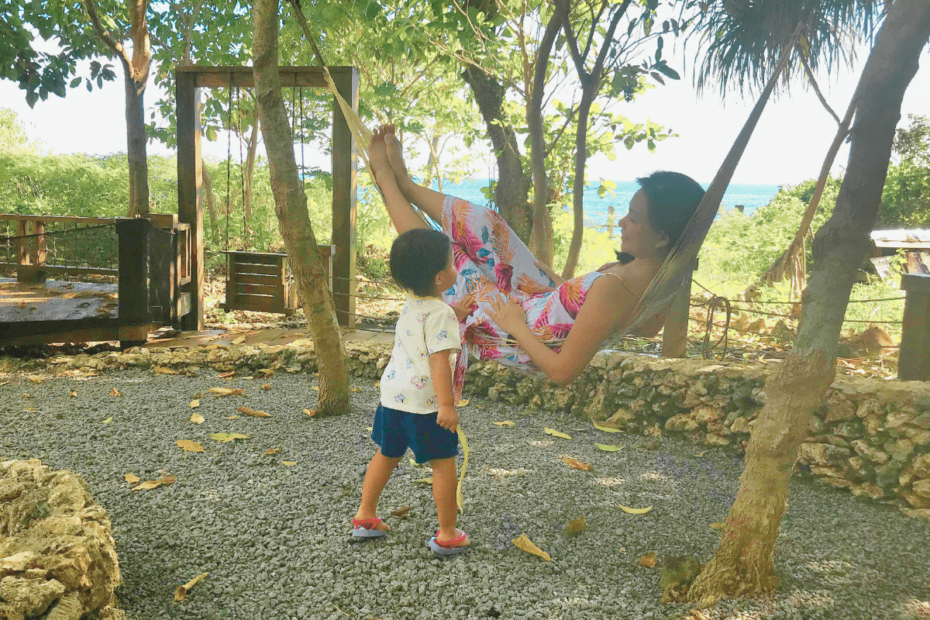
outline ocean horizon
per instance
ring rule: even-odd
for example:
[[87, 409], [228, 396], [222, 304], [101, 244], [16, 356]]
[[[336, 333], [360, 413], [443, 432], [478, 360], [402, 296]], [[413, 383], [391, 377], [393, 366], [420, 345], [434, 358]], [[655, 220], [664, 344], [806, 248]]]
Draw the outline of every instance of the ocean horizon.
[[[640, 187], [635, 181], [615, 181], [617, 187], [612, 193], [608, 192], [603, 198], [599, 196], [597, 190], [600, 184], [588, 186], [584, 193], [584, 206], [585, 226], [595, 228], [606, 227], [609, 207], [614, 207], [615, 222], [628, 211], [629, 202]], [[742, 205], [745, 214], [749, 215], [756, 209], [769, 203], [779, 190], [780, 185], [771, 184], [737, 184], [731, 183], [722, 199], [722, 206], [726, 211]], [[489, 187], [488, 179], [468, 179], [459, 184], [443, 182], [442, 192], [480, 205], [487, 205], [489, 201], [481, 189]], [[439, 191], [438, 183], [434, 180], [432, 189]], [[710, 183], [699, 183], [706, 190]], [[571, 211], [570, 205], [564, 208]]]

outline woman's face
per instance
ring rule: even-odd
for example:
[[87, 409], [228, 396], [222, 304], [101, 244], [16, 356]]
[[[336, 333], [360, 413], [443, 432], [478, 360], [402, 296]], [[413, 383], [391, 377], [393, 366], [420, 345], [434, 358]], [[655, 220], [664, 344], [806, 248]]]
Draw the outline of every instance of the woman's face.
[[628, 213], [618, 221], [618, 225], [621, 229], [621, 251], [640, 259], [654, 257], [666, 254], [669, 248], [669, 241], [667, 236], [653, 227], [649, 219], [648, 200], [644, 192], [641, 188], [631, 199]]

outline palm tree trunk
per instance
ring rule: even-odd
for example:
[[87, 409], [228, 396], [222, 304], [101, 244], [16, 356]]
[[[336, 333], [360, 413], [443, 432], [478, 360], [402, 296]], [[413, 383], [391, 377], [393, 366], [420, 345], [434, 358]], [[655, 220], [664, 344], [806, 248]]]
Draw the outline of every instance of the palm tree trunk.
[[331, 295], [308, 214], [306, 196], [298, 172], [293, 147], [293, 137], [282, 98], [278, 68], [278, 0], [257, 0], [253, 6], [254, 29], [252, 54], [257, 108], [268, 155], [275, 209], [289, 261], [299, 288], [301, 303], [305, 313], [316, 353], [320, 379], [319, 415], [342, 414], [348, 412], [348, 376], [345, 351]]
[[780, 523], [786, 508], [789, 484], [798, 446], [805, 440], [811, 412], [819, 407], [834, 376], [836, 348], [856, 271], [869, 249], [869, 234], [878, 211], [903, 95], [917, 71], [920, 53], [930, 36], [930, 5], [924, 0], [897, 0], [890, 8], [862, 74], [858, 88], [857, 115], [846, 174], [831, 218], [817, 233], [814, 243], [815, 269], [803, 299], [801, 328], [793, 349], [778, 372], [766, 379], [766, 402], [755, 423], [746, 456], [746, 467], [740, 479], [740, 489], [726, 521], [717, 553], [689, 590], [689, 598], [709, 606], [723, 597], [738, 597], [773, 592], [777, 584], [773, 556]]
[[810, 228], [817, 211], [827, 181], [836, 156], [844, 141], [849, 134], [849, 128], [856, 109], [856, 96], [854, 95], [843, 119], [840, 123], [836, 134], [823, 163], [814, 193], [805, 212], [795, 237], [784, 253], [778, 258], [761, 278], [761, 283], [771, 285], [790, 277], [792, 282], [792, 290], [800, 292], [804, 290], [806, 275], [806, 259], [799, 260], [799, 253], [803, 251], [804, 241], [810, 232]]

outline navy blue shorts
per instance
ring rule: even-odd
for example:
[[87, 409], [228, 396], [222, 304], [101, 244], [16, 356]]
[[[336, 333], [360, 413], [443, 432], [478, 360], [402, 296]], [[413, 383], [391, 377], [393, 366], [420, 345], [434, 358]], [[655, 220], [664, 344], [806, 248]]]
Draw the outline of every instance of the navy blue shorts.
[[455, 458], [458, 454], [458, 434], [440, 427], [437, 422], [438, 413], [420, 414], [395, 410], [379, 405], [376, 412], [371, 436], [372, 440], [380, 446], [382, 455], [391, 458], [397, 458], [404, 455], [408, 447], [414, 452], [416, 463], [423, 463], [436, 459]]

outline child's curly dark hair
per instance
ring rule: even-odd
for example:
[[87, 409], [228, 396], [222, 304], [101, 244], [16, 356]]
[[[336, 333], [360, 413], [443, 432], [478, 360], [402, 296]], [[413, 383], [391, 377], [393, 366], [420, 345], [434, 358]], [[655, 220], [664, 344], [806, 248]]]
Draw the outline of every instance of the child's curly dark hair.
[[398, 285], [421, 297], [435, 295], [435, 277], [447, 267], [450, 259], [451, 241], [446, 234], [432, 229], [418, 228], [406, 232], [398, 236], [393, 243], [390, 254], [390, 271], [393, 278]]

